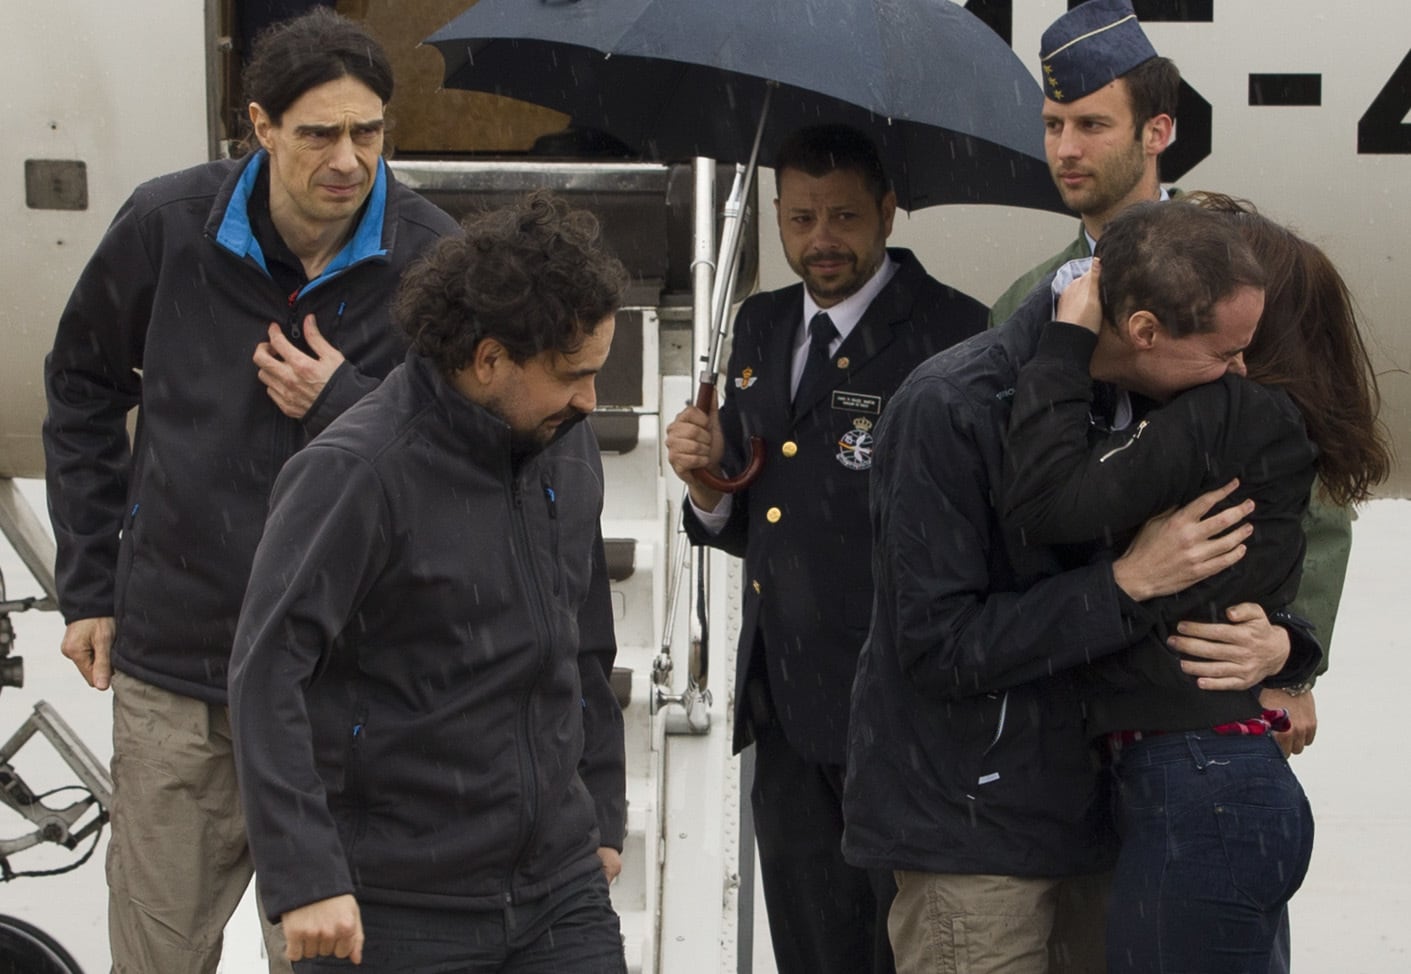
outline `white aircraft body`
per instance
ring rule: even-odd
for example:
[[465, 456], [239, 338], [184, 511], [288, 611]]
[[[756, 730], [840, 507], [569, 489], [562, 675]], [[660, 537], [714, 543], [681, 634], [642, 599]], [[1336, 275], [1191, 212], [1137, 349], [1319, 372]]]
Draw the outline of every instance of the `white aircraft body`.
[[[672, 282], [688, 278], [689, 257], [664, 241], [661, 285], [634, 297], [632, 328], [619, 327], [614, 359], [624, 359], [605, 410], [608, 487], [605, 529], [621, 557], [613, 588], [627, 713], [630, 811], [624, 873], [614, 890], [633, 972], [772, 971], [747, 822], [739, 818], [749, 769], [728, 753], [739, 578], [733, 561], [717, 554], [706, 569], [713, 628], [707, 654], [700, 651], [692, 601], [695, 576], [671, 602], [680, 491], [661, 448], [664, 427], [693, 391], [701, 346]], [[69, 291], [120, 203], [144, 179], [215, 158], [235, 135], [223, 126], [233, 101], [230, 44], [240, 0], [48, 0], [9, 3], [0, 49], [0, 96], [5, 102], [6, 135], [0, 149], [0, 514], [12, 584], [22, 562], [40, 589], [30, 600], [46, 619], [43, 640], [16, 647], [31, 657], [57, 657], [61, 624], [52, 610], [52, 538], [35, 510], [42, 476], [43, 362]], [[1411, 5], [1383, 0], [1153, 0], [1136, 4], [1156, 49], [1175, 60], [1190, 87], [1209, 108], [1180, 117], [1166, 177], [1184, 190], [1211, 189], [1246, 198], [1327, 249], [1356, 295], [1380, 376], [1384, 419], [1403, 458], [1411, 447], [1411, 119]], [[437, 122], [416, 117], [414, 78], [438, 73], [440, 56], [413, 43], [459, 12], [466, 0], [344, 0], [338, 9], [365, 20], [393, 52], [398, 71], [399, 142], [424, 146], [396, 158], [399, 176], [445, 205], [541, 184], [569, 191], [610, 173], [634, 187], [631, 205], [666, 208], [683, 169], [651, 164], [464, 163], [428, 152]], [[915, 250], [933, 275], [989, 303], [1020, 273], [1071, 242], [1079, 227], [1073, 216], [995, 206], [947, 206], [899, 216], [891, 243]], [[107, 706], [62, 660], [32, 669], [48, 682], [28, 689], [56, 702], [37, 719], [72, 771], [91, 790], [101, 790], [106, 740], [82, 729], [102, 722]], [[972, 0], [969, 6], [999, 28], [1036, 76], [1040, 33], [1069, 6], [1065, 0]], [[747, 227], [760, 289], [792, 284], [772, 223], [773, 175], [763, 172], [757, 196], [762, 216]], [[51, 923], [48, 932], [93, 966], [107, 962], [101, 922], [88, 921], [80, 933]], [[258, 935], [250, 927], [230, 936], [225, 971], [258, 970]], [[0, 742], [31, 715], [12, 689], [0, 707]], [[1390, 499], [1411, 493], [1411, 468], [1402, 465], [1380, 493]], [[29, 826], [0, 808], [0, 841]], [[53, 723], [59, 712], [76, 713], [77, 734]], [[88, 885], [102, 888], [99, 866], [82, 867]], [[425, 100], [463, 98], [463, 93], [436, 93], [434, 77]], [[46, 879], [33, 879], [29, 896], [43, 898]], [[0, 751], [23, 774], [27, 757]], [[20, 911], [0, 898], [0, 914]]]

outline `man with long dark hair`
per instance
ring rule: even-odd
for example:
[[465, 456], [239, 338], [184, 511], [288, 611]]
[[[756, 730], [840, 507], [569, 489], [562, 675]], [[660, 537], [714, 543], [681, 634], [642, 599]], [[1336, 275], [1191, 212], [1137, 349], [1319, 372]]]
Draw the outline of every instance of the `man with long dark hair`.
[[[285, 460], [365, 393], [400, 360], [403, 345], [390, 327], [388, 305], [401, 272], [420, 251], [456, 226], [444, 213], [396, 183], [382, 158], [385, 107], [394, 90], [390, 64], [380, 46], [359, 26], [323, 8], [262, 34], [244, 74], [253, 152], [241, 160], [212, 162], [145, 182], [122, 207], [74, 288], [45, 367], [49, 413], [44, 428], [50, 510], [58, 547], [59, 607], [67, 623], [62, 648], [92, 687], [114, 690], [113, 827], [108, 859], [110, 943], [115, 970], [124, 974], [215, 972], [224, 929], [248, 885], [251, 869], [236, 786], [225, 703], [230, 646], [271, 483]], [[265, 930], [271, 969], [288, 970], [277, 930]], [[136, 438], [129, 444], [127, 414], [136, 409]]]

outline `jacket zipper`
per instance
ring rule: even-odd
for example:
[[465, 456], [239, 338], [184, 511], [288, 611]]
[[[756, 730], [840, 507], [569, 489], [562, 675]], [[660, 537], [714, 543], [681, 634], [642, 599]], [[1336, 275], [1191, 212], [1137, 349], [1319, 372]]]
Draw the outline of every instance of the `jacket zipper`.
[[[272, 436], [269, 478], [272, 485], [283, 465], [295, 453], [300, 425], [300, 421], [287, 416], [276, 408], [273, 423], [274, 427]], [[302, 341], [302, 329], [296, 308], [300, 292], [296, 290], [286, 296], [287, 309], [285, 329], [290, 339], [297, 342]]]
[[1099, 463], [1105, 462], [1113, 456], [1129, 448], [1135, 444], [1148, 424], [1148, 420], [1142, 420], [1138, 424], [1135, 430], [1129, 439], [1123, 444], [1110, 450], [1102, 455], [1099, 459]]
[[[296, 310], [297, 305], [302, 289], [289, 293], [287, 298], [288, 308], [287, 328], [291, 339], [295, 341], [304, 341], [304, 334], [302, 328], [302, 317]], [[347, 300], [340, 300], [331, 324], [325, 324], [323, 331], [330, 335], [338, 334], [343, 319], [347, 304]]]
[[1001, 698], [1001, 704], [997, 724], [993, 738], [985, 750], [984, 754], [988, 755], [999, 742], [1003, 734], [1007, 718], [1008, 691], [1005, 691]]
[[290, 337], [294, 342], [302, 341], [303, 335], [299, 316], [296, 310], [297, 301], [299, 296], [299, 288], [287, 295], [288, 313], [287, 326]]
[[[1007, 713], [1009, 692], [1005, 690], [1000, 699], [1000, 709], [994, 734], [991, 740], [982, 753], [981, 758], [987, 758], [999, 743], [1004, 733], [1007, 721]], [[977, 786], [981, 786], [992, 783], [1000, 778], [999, 772], [987, 772], [981, 774], [976, 782]], [[974, 794], [967, 794], [968, 799], [975, 800]]]
[[[549, 648], [549, 634], [545, 631], [546, 609], [532, 559], [516, 560], [532, 602], [531, 615], [539, 657], [532, 679], [526, 687], [520, 700], [520, 725], [524, 746], [521, 756], [521, 771], [525, 778], [525, 813], [521, 821], [524, 825], [503, 894], [506, 904], [513, 904], [512, 884], [515, 875], [519, 872], [537, 825], [537, 772], [531, 730], [530, 707], [534, 688], [538, 683]], [[526, 525], [522, 491], [519, 477], [511, 473], [510, 480], [512, 515], [521, 550], [527, 557], [532, 551], [531, 539]]]

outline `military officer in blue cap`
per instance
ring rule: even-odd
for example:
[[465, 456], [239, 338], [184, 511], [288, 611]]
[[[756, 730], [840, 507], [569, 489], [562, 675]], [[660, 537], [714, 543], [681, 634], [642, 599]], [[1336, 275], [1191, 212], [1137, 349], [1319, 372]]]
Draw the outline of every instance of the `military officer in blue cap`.
[[1167, 197], [1159, 179], [1158, 158], [1171, 142], [1181, 75], [1173, 62], [1156, 54], [1128, 0], [1089, 0], [1060, 17], [1044, 33], [1041, 40], [1041, 71], [1046, 98], [1043, 116], [1046, 155], [1056, 184], [1065, 204], [1083, 218], [1079, 234], [1073, 244], [1016, 280], [991, 307], [991, 325], [1006, 320], [1035, 286], [1068, 260], [1090, 256], [1104, 225], [1126, 207], [1137, 202]]

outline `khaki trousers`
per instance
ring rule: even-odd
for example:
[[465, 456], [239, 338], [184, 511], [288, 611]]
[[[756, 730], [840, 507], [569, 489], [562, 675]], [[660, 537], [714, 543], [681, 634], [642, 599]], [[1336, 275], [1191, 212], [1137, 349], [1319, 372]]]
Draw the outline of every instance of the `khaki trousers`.
[[[166, 691], [123, 673], [113, 673], [113, 806], [107, 862], [110, 946], [115, 974], [215, 974], [220, 959], [223, 931], [248, 886], [253, 870], [236, 782], [229, 718], [226, 708]], [[271, 974], [290, 971], [281, 930], [266, 921], [260, 910]]]
[[1111, 881], [1111, 874], [1063, 879], [1039, 879], [992, 875], [936, 874], [902, 871], [895, 872], [898, 890], [888, 917], [888, 931], [895, 955], [897, 974], [1104, 974], [1104, 935], [1107, 891]]

